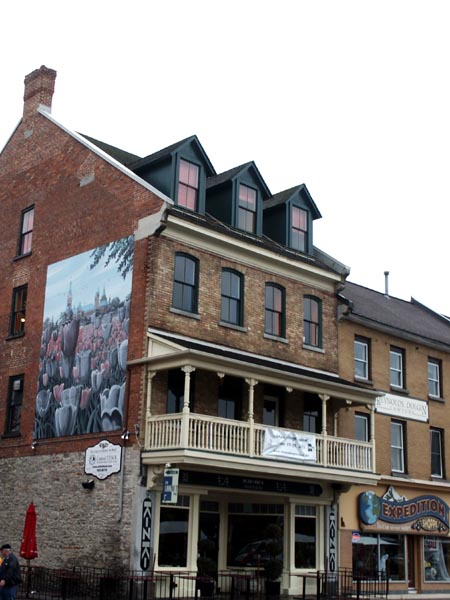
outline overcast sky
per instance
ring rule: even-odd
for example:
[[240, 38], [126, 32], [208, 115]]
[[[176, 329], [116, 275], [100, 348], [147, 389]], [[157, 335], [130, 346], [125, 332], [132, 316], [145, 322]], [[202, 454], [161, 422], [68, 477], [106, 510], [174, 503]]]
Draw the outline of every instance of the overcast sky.
[[450, 315], [449, 221], [450, 89], [450, 3], [446, 0], [291, 0], [229, 0], [223, 3], [216, 0], [79, 0], [75, 2], [24, 0], [2, 6], [0, 21], [1, 80], [0, 147], [4, 145], [22, 115], [23, 77], [43, 64], [58, 71], [52, 115], [66, 126], [143, 156], [196, 133], [218, 173], [254, 159], [272, 194], [305, 182], [323, 217], [315, 223], [315, 245], [351, 268], [350, 281], [384, 292], [384, 270], [390, 270], [389, 292], [408, 301], [411, 296], [435, 310]]

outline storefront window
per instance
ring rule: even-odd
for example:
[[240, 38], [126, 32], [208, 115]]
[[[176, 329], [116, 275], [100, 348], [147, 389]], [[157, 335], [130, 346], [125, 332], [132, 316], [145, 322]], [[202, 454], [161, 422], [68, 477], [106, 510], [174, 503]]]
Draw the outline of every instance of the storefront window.
[[270, 551], [273, 546], [272, 538], [273, 534], [273, 526], [278, 527], [280, 534], [280, 553], [276, 558], [283, 561], [282, 540], [284, 528], [284, 505], [239, 503], [230, 503], [228, 521], [228, 549], [227, 560], [228, 566], [239, 567], [263, 567], [270, 557]]
[[299, 505], [295, 507], [295, 568], [316, 568], [316, 506], [301, 506]]
[[425, 581], [450, 581], [450, 540], [446, 538], [434, 537], [424, 537], [424, 565]]
[[403, 581], [406, 579], [405, 554], [405, 537], [400, 535], [389, 535], [366, 534], [355, 537], [352, 546], [353, 572], [354, 576], [360, 575], [364, 577], [371, 577], [375, 578], [388, 576], [392, 581]]
[[168, 506], [162, 505], [160, 509], [160, 522], [159, 543], [158, 562], [159, 566], [186, 567], [187, 563], [188, 532], [189, 512], [189, 496], [179, 496], [178, 501], [176, 506]]

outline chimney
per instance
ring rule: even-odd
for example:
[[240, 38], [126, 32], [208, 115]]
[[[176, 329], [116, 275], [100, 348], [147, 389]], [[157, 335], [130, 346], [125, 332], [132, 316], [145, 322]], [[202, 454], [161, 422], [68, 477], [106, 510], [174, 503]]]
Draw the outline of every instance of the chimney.
[[44, 107], [49, 112], [51, 112], [51, 107], [54, 90], [56, 75], [56, 71], [48, 68], [43, 65], [42, 66], [26, 76], [24, 82], [25, 86], [24, 93], [24, 118], [32, 116], [40, 106]]
[[385, 279], [385, 296], [388, 297], [389, 297], [389, 288], [388, 283], [389, 275], [389, 271], [385, 271], [384, 273]]

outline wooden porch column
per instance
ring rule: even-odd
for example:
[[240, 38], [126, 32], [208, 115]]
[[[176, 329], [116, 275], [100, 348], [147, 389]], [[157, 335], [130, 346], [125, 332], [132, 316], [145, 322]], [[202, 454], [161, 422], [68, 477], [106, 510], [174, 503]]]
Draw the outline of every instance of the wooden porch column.
[[249, 387], [249, 408], [248, 412], [249, 434], [249, 456], [252, 457], [254, 456], [254, 439], [255, 435], [254, 424], [254, 387], [258, 384], [258, 380], [252, 379], [245, 379], [245, 381]]
[[326, 406], [327, 402], [330, 398], [330, 396], [326, 394], [318, 394], [322, 401], [322, 427], [321, 434], [323, 437], [323, 450], [322, 463], [325, 468], [328, 464], [328, 451], [327, 428], [327, 413]]
[[190, 404], [190, 381], [191, 373], [195, 371], [195, 368], [189, 365], [187, 365], [181, 368], [185, 374], [184, 389], [184, 398], [182, 414], [181, 433], [181, 448], [188, 448], [189, 438], [189, 426]]
[[150, 434], [149, 421], [151, 417], [151, 407], [152, 385], [152, 381], [157, 372], [148, 370], [147, 373], [147, 384], [146, 407], [146, 411], [145, 434], [145, 448], [148, 448], [150, 444], [150, 440], [149, 438]]

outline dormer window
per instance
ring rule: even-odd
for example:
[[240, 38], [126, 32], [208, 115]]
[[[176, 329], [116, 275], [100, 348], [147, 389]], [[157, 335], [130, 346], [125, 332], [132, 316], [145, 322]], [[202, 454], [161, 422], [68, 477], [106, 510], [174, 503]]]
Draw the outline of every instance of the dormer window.
[[239, 229], [252, 233], [256, 232], [256, 224], [257, 194], [256, 190], [240, 183], [239, 188], [238, 224]]
[[291, 219], [290, 242], [291, 248], [303, 252], [307, 251], [308, 245], [308, 212], [296, 206], [291, 206]]
[[180, 160], [177, 204], [194, 211], [198, 211], [199, 176], [199, 167], [196, 165], [181, 158]]

